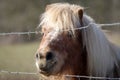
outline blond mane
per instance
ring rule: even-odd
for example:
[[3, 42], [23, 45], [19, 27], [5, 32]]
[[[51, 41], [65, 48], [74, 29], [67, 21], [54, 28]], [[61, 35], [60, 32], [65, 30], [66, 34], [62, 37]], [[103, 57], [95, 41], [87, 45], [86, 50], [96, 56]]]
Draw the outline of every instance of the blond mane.
[[79, 21], [79, 18], [77, 14], [76, 13], [78, 9], [82, 9], [84, 8], [76, 5], [71, 5], [67, 3], [55, 3], [57, 4], [52, 4], [47, 6], [46, 12], [42, 14], [41, 21], [40, 25], [38, 26], [45, 25], [48, 27], [46, 28], [50, 28], [52, 27], [57, 30], [59, 31], [72, 30], [73, 35], [74, 33], [74, 28], [78, 28], [81, 24]]

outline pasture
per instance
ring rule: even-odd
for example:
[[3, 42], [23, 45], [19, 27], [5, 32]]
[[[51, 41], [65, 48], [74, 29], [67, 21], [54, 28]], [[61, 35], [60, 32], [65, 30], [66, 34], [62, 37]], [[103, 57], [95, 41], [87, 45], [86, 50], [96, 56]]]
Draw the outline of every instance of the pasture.
[[[0, 46], [0, 70], [14, 71], [27, 72], [36, 72], [35, 60], [34, 56], [35, 58], [35, 53], [39, 45], [39, 42], [33, 42], [29, 43], [23, 43], [3, 45]], [[14, 74], [0, 73], [0, 80], [38, 80], [38, 75], [28, 75], [18, 74]], [[120, 45], [120, 33], [112, 32], [107, 32], [106, 36], [107, 35], [109, 39], [109, 40], [118, 45]]]
[[[34, 57], [36, 50], [38, 47], [39, 43], [37, 42], [33, 42], [31, 43], [25, 43], [17, 44], [1, 45], [0, 48], [0, 70], [14, 71], [23, 72], [36, 72], [35, 61]], [[26, 75], [12, 74], [0, 73], [0, 80], [37, 80], [37, 79], [36, 75]]]

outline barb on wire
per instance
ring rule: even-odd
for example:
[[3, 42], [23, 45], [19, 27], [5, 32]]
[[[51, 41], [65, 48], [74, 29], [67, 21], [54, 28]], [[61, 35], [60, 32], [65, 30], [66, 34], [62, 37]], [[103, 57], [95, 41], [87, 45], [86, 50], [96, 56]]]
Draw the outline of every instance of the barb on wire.
[[4, 73], [11, 74], [18, 74], [31, 75], [36, 75], [38, 73], [28, 72], [13, 72], [2, 70], [1, 69], [0, 73]]
[[[90, 23], [86, 26], [82, 26], [84, 27], [75, 28], [74, 30], [78, 30], [79, 29], [79, 30], [87, 28], [91, 25], [94, 24], [101, 26], [99, 27], [110, 26], [115, 26], [120, 25], [120, 23], [116, 23], [104, 24], [98, 24], [94, 23]], [[16, 32], [4, 33], [0, 33], [0, 36], [11, 35], [17, 34], [21, 35], [28, 34], [29, 35], [30, 34], [34, 34], [43, 33], [39, 31], [40, 32], [36, 31], [32, 31], [34, 32]], [[70, 30], [66, 30], [64, 31], [68, 31]]]

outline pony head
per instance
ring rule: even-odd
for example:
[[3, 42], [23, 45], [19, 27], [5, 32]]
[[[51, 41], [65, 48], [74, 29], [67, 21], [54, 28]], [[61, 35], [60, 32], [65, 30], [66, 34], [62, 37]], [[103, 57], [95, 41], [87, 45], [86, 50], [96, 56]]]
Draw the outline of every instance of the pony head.
[[[104, 77], [108, 76], [113, 77], [115, 72], [119, 72], [119, 70], [118, 71], [114, 71], [118, 69], [119, 69], [119, 63], [120, 58], [118, 58], [119, 48], [118, 49], [111, 44], [107, 39], [104, 34], [101, 30], [97, 24], [95, 24], [94, 20], [88, 16], [84, 13], [83, 12], [83, 7], [77, 5], [73, 5], [65, 3], [55, 3], [50, 5], [49, 4], [46, 8], [46, 11], [42, 14], [41, 19], [41, 21], [39, 25], [40, 26], [43, 33], [43, 36], [39, 47], [36, 54], [36, 65], [40, 74], [47, 75], [45, 76], [56, 75], [64, 75], [68, 74], [79, 75], [101, 76]], [[90, 26], [85, 29], [76, 29], [79, 28], [84, 28], [82, 27], [87, 26], [89, 25]]]
[[[82, 59], [80, 56], [82, 56], [83, 50], [82, 37], [79, 30], [73, 30], [76, 28], [82, 27], [83, 23], [82, 24], [83, 11], [83, 7], [82, 7], [75, 5], [71, 5], [66, 3], [64, 4], [60, 3], [56, 3], [47, 6], [46, 9], [45, 13], [43, 13], [41, 17], [41, 21], [39, 26], [43, 27], [42, 28], [43, 36], [41, 41], [40, 46], [36, 54], [36, 64], [38, 69], [41, 74], [48, 75], [53, 75], [65, 73], [67, 74], [69, 73], [73, 74], [77, 72], [78, 74], [78, 70], [71, 70], [73, 69], [82, 67], [82, 65], [79, 65], [78, 67], [78, 63], [81, 63]], [[82, 72], [82, 69], [81, 70]], [[79, 72], [80, 74], [80, 71]]]

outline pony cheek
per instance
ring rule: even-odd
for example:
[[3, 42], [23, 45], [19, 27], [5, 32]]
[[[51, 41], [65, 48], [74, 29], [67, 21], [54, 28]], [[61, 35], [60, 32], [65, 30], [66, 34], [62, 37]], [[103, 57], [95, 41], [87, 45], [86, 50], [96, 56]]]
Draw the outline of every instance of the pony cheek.
[[53, 69], [53, 74], [56, 74], [61, 72], [64, 64], [65, 62], [64, 63], [64, 59], [63, 55], [60, 55], [60, 53], [55, 55], [57, 56], [55, 58], [57, 62]]

